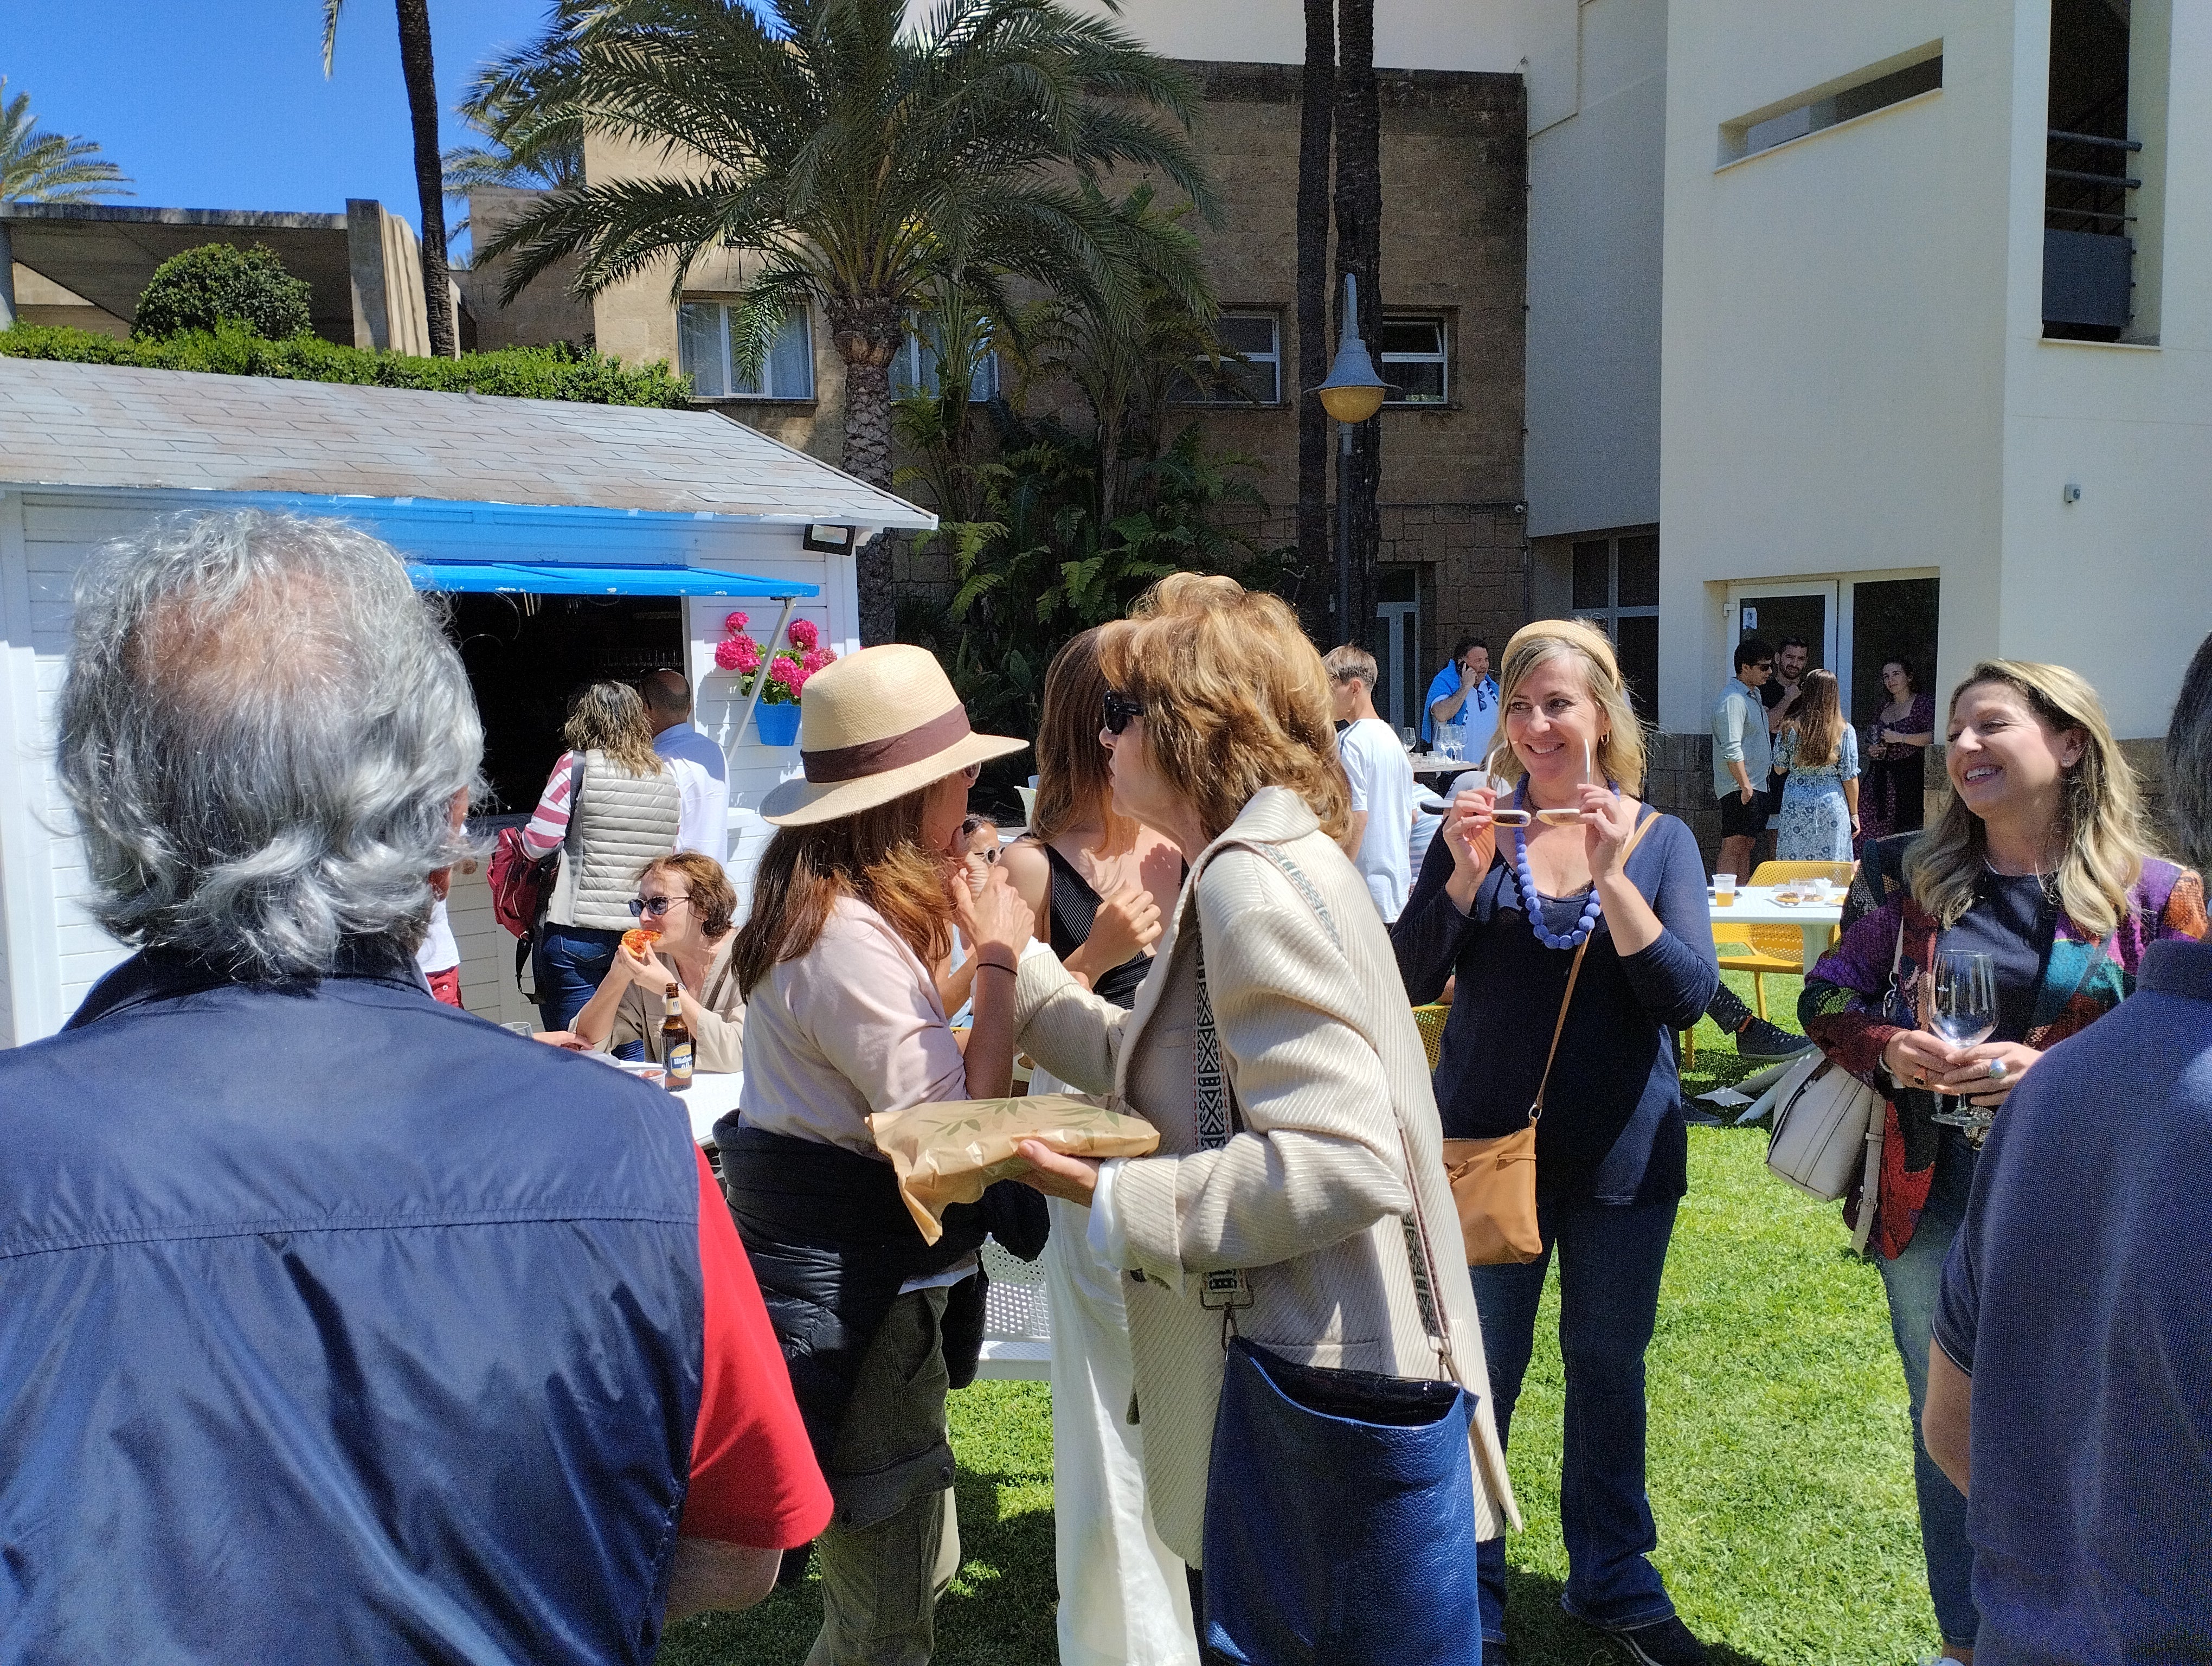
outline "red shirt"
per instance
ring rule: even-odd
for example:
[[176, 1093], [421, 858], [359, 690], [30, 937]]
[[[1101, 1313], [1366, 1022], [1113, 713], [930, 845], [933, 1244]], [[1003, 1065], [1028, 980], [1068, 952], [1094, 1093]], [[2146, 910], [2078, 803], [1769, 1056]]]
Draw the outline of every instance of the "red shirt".
[[699, 1245], [705, 1299], [704, 1357], [690, 1487], [680, 1523], [681, 1535], [758, 1548], [790, 1548], [807, 1542], [828, 1524], [833, 1505], [793, 1396], [787, 1367], [725, 1200], [702, 1152], [698, 1158], [701, 1188]]

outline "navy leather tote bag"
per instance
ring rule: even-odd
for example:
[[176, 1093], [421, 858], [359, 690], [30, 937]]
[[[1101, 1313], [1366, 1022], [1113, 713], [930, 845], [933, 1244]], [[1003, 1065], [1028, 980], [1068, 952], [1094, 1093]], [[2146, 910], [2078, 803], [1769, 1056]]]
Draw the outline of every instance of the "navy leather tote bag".
[[1474, 1398], [1456, 1383], [1296, 1365], [1240, 1337], [1231, 1342], [1212, 1442], [1204, 1538], [1204, 1600], [1207, 1647], [1241, 1666], [1471, 1666], [1482, 1653], [1469, 1435]]
[[[1237, 1666], [1478, 1666], [1482, 1654], [1470, 1431], [1477, 1401], [1458, 1382], [1297, 1365], [1233, 1333], [1236, 1310], [1251, 1302], [1245, 1274], [1209, 1273], [1202, 1300], [1224, 1310], [1227, 1354], [1209, 1462], [1202, 1575], [1206, 1648]], [[1195, 1111], [1199, 1144], [1218, 1150], [1238, 1120], [1214, 1025], [1201, 943], [1195, 952]], [[1403, 1232], [1423, 1322], [1444, 1363], [1450, 1356], [1417, 1187]], [[1297, 866], [1272, 846], [1258, 846], [1290, 879], [1335, 937], [1326, 906]], [[1401, 1125], [1400, 1137], [1411, 1173], [1412, 1152]]]

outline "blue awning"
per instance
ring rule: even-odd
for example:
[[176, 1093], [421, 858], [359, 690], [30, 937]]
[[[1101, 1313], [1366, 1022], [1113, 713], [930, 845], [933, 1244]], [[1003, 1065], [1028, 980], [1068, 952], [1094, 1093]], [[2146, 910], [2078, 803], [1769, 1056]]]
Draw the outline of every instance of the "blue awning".
[[815, 598], [822, 593], [820, 585], [718, 569], [673, 565], [593, 566], [561, 562], [410, 562], [410, 577], [417, 589], [452, 592], [781, 599]]

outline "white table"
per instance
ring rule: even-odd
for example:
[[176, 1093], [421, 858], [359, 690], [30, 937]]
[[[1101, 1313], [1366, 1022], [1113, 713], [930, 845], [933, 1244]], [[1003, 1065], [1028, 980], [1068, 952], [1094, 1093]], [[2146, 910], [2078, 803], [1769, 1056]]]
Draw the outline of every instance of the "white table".
[[[692, 1087], [672, 1094], [685, 1104], [695, 1140], [702, 1145], [711, 1139], [713, 1127], [719, 1119], [738, 1108], [743, 1079], [741, 1073], [696, 1073]], [[640, 1077], [660, 1070], [657, 1064], [617, 1060], [605, 1053], [586, 1052], [584, 1055]]]
[[1808, 973], [1826, 951], [1831, 931], [1840, 923], [1844, 897], [1831, 887], [1832, 901], [1823, 905], [1803, 902], [1791, 906], [1774, 901], [1774, 887], [1739, 887], [1733, 906], [1710, 905], [1711, 918], [1717, 927], [1731, 925], [1788, 925], [1800, 927], [1803, 939], [1803, 966]]

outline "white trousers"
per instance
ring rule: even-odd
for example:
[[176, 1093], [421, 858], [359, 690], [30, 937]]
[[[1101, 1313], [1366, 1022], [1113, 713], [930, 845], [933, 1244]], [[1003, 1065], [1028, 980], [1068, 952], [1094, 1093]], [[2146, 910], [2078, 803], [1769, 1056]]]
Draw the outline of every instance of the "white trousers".
[[[1087, 1208], [1050, 1197], [1051, 1234], [1043, 1258], [1050, 1321], [1059, 1652], [1060, 1666], [1197, 1666], [1199, 1657], [1191, 1616], [1185, 1564], [1157, 1537], [1146, 1505], [1140, 1428], [1127, 1421], [1133, 1374], [1121, 1282], [1127, 1274], [1102, 1266], [1089, 1254]], [[1061, 1085], [1040, 1069], [1032, 1091], [1061, 1091]]]

